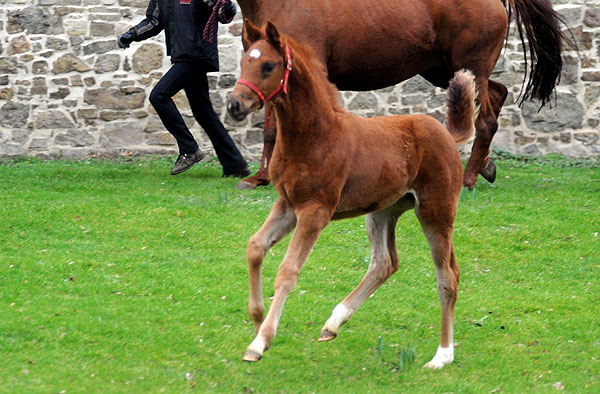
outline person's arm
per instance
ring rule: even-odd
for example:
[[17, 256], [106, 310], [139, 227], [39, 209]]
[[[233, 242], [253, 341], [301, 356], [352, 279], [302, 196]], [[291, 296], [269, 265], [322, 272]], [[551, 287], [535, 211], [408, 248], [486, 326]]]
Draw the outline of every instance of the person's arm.
[[162, 23], [159, 6], [157, 0], [151, 0], [146, 11], [146, 18], [123, 34], [117, 40], [119, 47], [124, 48], [128, 48], [132, 41], [141, 41], [154, 36], [161, 32], [164, 27]]
[[224, 5], [220, 10], [218, 17], [219, 22], [225, 24], [230, 23], [236, 15], [237, 9], [234, 3], [230, 0], [226, 0]]

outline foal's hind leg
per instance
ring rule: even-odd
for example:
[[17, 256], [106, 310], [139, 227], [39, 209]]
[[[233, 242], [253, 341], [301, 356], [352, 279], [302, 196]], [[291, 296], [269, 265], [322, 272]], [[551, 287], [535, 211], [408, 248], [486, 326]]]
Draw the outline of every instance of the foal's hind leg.
[[250, 238], [247, 248], [247, 260], [249, 268], [249, 286], [250, 290], [248, 310], [254, 324], [255, 332], [257, 334], [264, 317], [264, 303], [262, 294], [261, 273], [262, 262], [267, 251], [284, 237], [292, 231], [296, 223], [296, 217], [291, 206], [286, 203], [283, 199], [279, 198], [274, 204], [268, 217], [257, 233]]
[[395, 205], [382, 211], [366, 215], [367, 231], [372, 248], [372, 253], [370, 265], [362, 281], [345, 299], [334, 308], [332, 314], [323, 327], [318, 341], [327, 341], [336, 338], [339, 327], [346, 322], [362, 303], [398, 269], [398, 258], [395, 243], [395, 227], [398, 219], [401, 214], [414, 206], [414, 199], [410, 196], [402, 199]]
[[454, 357], [453, 332], [454, 316], [454, 309], [458, 290], [459, 272], [454, 253], [452, 239], [452, 231], [456, 208], [457, 191], [454, 196], [448, 195], [445, 201], [426, 201], [424, 197], [415, 210], [429, 244], [432, 257], [435, 263], [437, 288], [442, 310], [441, 331], [441, 337], [440, 344], [433, 359], [425, 365], [426, 368], [439, 369], [453, 361]]

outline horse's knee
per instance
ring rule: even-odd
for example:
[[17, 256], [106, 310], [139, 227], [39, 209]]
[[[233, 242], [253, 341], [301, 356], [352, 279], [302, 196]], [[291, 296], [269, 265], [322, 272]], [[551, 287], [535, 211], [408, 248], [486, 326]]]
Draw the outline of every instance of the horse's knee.
[[279, 268], [276, 276], [275, 283], [275, 292], [281, 291], [287, 293], [293, 289], [297, 282], [298, 277], [300, 272], [297, 268], [282, 264]]
[[392, 276], [394, 273], [398, 271], [399, 267], [399, 259], [392, 256], [390, 256], [390, 261], [388, 265], [388, 277]]
[[247, 260], [250, 267], [254, 268], [261, 265], [267, 250], [266, 246], [258, 241], [254, 236], [249, 241], [247, 248]]
[[480, 143], [484, 143], [488, 148], [498, 128], [498, 123], [497, 119], [494, 114], [487, 111], [485, 112], [482, 111], [479, 116], [475, 123], [476, 127], [476, 138]]
[[248, 307], [248, 313], [254, 323], [255, 322], [262, 323], [264, 316], [265, 309], [263, 305], [251, 303]]
[[498, 117], [501, 109], [508, 95], [508, 89], [502, 84], [492, 80], [488, 80], [488, 92], [492, 106], [494, 110], [496, 117]]

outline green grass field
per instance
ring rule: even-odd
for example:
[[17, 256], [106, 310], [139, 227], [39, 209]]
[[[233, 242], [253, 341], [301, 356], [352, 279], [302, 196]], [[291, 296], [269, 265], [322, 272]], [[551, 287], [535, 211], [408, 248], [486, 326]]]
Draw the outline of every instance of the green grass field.
[[[439, 341], [440, 310], [432, 263], [424, 237], [412, 211], [400, 218], [397, 235], [401, 269], [360, 308], [332, 342], [317, 343], [320, 329], [334, 307], [363, 278], [370, 254], [363, 218], [334, 222], [324, 231], [287, 302], [274, 344], [259, 363], [242, 363], [241, 358], [254, 333], [247, 312], [246, 243], [266, 217], [278, 193], [270, 186], [254, 191], [235, 191], [236, 179], [220, 179], [221, 169], [213, 162], [203, 163], [176, 177], [168, 175], [173, 158], [158, 159], [63, 161], [18, 160], [0, 162], [0, 393], [119, 393], [140, 392], [297, 393], [504, 393], [600, 392], [600, 164], [556, 158], [525, 161], [505, 157], [497, 160], [499, 177], [493, 186], [480, 179], [474, 191], [462, 194], [455, 229], [455, 250], [462, 274], [455, 322], [456, 361], [438, 372], [421, 368], [434, 354]], [[266, 257], [263, 273], [266, 303], [272, 294], [274, 277], [289, 240], [289, 236]]]

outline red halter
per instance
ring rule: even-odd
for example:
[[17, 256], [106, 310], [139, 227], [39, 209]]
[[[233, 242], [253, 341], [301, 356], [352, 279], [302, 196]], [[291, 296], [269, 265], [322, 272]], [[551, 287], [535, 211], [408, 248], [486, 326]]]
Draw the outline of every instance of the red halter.
[[287, 94], [287, 87], [290, 73], [292, 69], [292, 60], [289, 46], [286, 44], [286, 65], [283, 76], [279, 86], [270, 94], [266, 97], [260, 89], [255, 85], [251, 82], [245, 79], [240, 78], [237, 83], [244, 85], [250, 88], [253, 92], [257, 94], [261, 101], [263, 105], [274, 97], [276, 96], [279, 97], [283, 94]]

